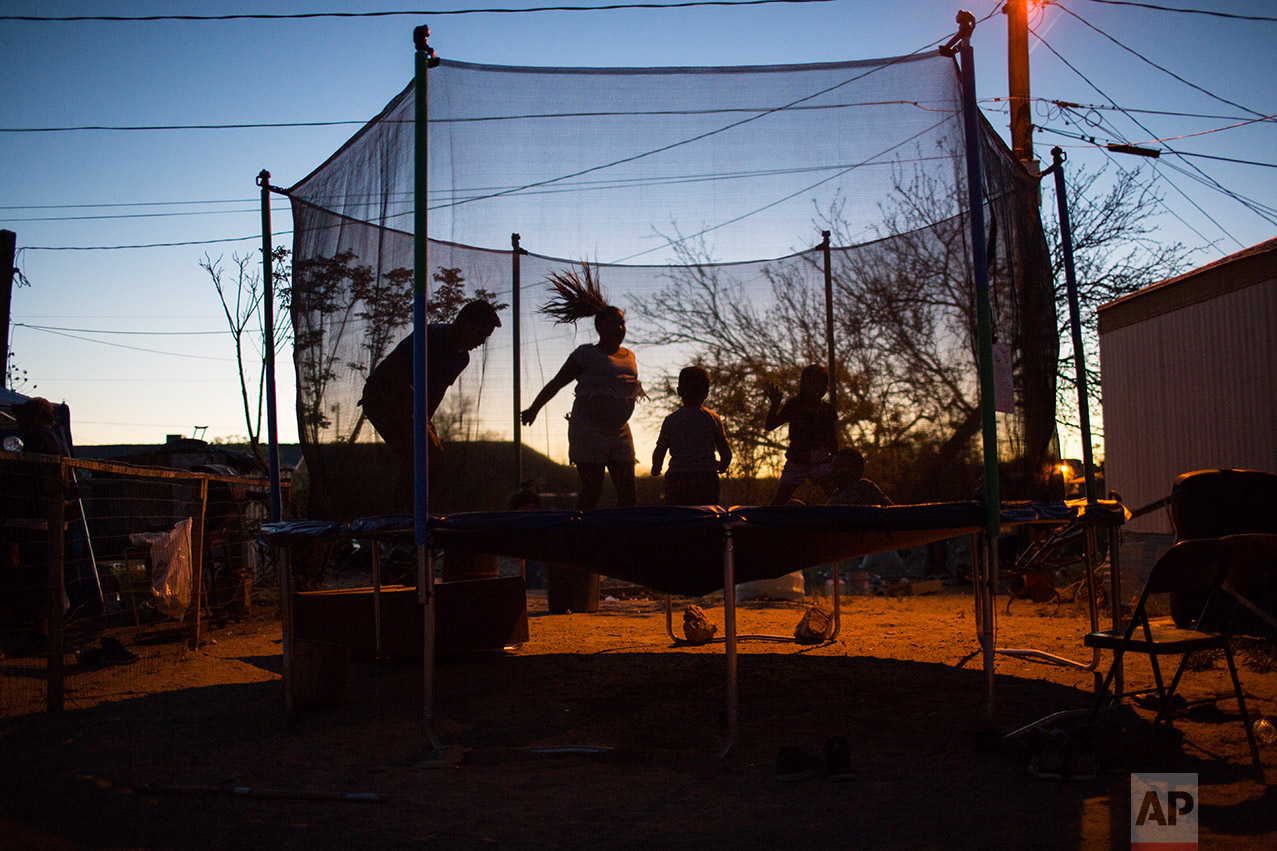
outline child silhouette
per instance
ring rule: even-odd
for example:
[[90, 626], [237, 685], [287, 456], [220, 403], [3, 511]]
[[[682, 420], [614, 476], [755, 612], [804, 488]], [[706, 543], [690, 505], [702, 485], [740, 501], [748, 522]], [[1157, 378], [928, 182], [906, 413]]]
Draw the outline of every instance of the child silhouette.
[[809, 480], [827, 489], [832, 457], [837, 448], [837, 424], [835, 408], [823, 398], [828, 386], [828, 372], [820, 365], [809, 365], [801, 374], [798, 394], [783, 404], [780, 389], [772, 382], [764, 389], [769, 406], [764, 427], [769, 432], [783, 424], [789, 424], [789, 445], [777, 490], [771, 501], [771, 505], [782, 505], [788, 502], [798, 487]]
[[634, 506], [637, 502], [633, 468], [637, 461], [629, 421], [637, 398], [644, 395], [637, 373], [635, 354], [621, 345], [626, 334], [625, 313], [607, 302], [589, 265], [582, 262], [580, 275], [574, 270], [552, 273], [548, 278], [555, 295], [540, 309], [560, 324], [573, 323], [582, 318], [593, 317], [599, 341], [575, 349], [520, 417], [523, 425], [531, 425], [542, 407], [569, 383], [576, 382], [576, 393], [569, 419], [569, 459], [577, 468], [581, 487], [578, 495], [577, 510], [595, 509], [601, 496], [605, 470], [609, 472], [617, 492], [617, 506]]
[[680, 371], [677, 391], [684, 404], [663, 420], [652, 460], [652, 476], [660, 476], [667, 452], [669, 456], [669, 469], [665, 479], [665, 500], [668, 505], [719, 505], [720, 482], [719, 473], [725, 473], [730, 464], [731, 454], [722, 421], [717, 413], [703, 406], [709, 391], [709, 375], [701, 366], [689, 366]]

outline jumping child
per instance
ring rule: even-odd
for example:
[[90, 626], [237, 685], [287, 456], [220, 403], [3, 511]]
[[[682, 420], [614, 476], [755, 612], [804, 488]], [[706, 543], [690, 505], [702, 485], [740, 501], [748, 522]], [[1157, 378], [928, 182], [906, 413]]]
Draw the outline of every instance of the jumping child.
[[590, 265], [582, 262], [580, 275], [574, 270], [553, 273], [547, 277], [554, 294], [539, 310], [555, 319], [557, 324], [574, 323], [582, 318], [593, 317], [600, 341], [577, 347], [521, 416], [522, 424], [531, 426], [541, 408], [569, 383], [576, 381], [575, 397], [569, 419], [569, 459], [577, 468], [581, 486], [576, 509], [594, 509], [600, 500], [605, 469], [611, 475], [619, 506], [635, 506], [637, 501], [633, 467], [637, 462], [629, 422], [637, 397], [645, 396], [638, 378], [635, 354], [622, 346], [626, 330], [624, 312], [606, 302]]
[[667, 450], [670, 458], [669, 469], [665, 479], [665, 500], [668, 505], [718, 505], [720, 489], [719, 474], [727, 471], [732, 458], [721, 417], [715, 412], [703, 407], [709, 391], [709, 375], [701, 366], [689, 366], [680, 371], [677, 390], [683, 405], [664, 419], [652, 459], [652, 476], [661, 476]]
[[776, 492], [770, 505], [785, 505], [800, 485], [809, 480], [827, 489], [832, 457], [837, 448], [837, 429], [836, 412], [832, 405], [823, 398], [828, 386], [828, 372], [820, 365], [810, 365], [802, 371], [798, 394], [782, 405], [782, 393], [774, 383], [767, 384], [765, 392], [769, 406], [764, 429], [770, 431], [788, 422], [790, 443]]

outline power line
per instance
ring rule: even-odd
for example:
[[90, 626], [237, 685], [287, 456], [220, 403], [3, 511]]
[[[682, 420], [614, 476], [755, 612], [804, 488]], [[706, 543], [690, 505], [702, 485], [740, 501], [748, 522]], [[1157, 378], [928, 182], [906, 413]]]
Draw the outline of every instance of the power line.
[[[738, 180], [760, 177], [828, 171], [843, 173], [849, 168], [878, 165], [891, 166], [900, 162], [921, 162], [947, 159], [936, 155], [900, 158], [889, 163], [866, 162], [851, 166], [843, 163], [780, 169], [767, 169], [738, 172], [669, 175], [655, 178], [631, 178], [600, 181], [583, 181], [573, 184], [563, 184], [563, 188], [521, 193], [526, 195], [605, 190]], [[258, 213], [260, 207], [246, 209], [144, 213], [123, 213], [103, 215], [30, 217], [24, 218], [0, 218], [2, 222], [20, 223], [27, 222], [85, 221], [203, 216]], [[229, 201], [172, 201], [168, 202], [131, 202], [115, 204], [88, 204], [13, 206], [0, 207], [0, 210], [41, 209], [68, 209], [126, 207], [234, 203]], [[453, 190], [451, 204], [461, 203], [473, 193], [488, 193], [505, 190], [498, 187], [476, 187], [469, 190]], [[358, 193], [319, 198], [329, 205], [335, 201], [361, 197]], [[292, 209], [287, 204], [271, 208], [274, 213], [286, 213]], [[411, 192], [387, 193], [388, 198], [408, 198]], [[113, 246], [121, 248], [154, 246]], [[38, 246], [33, 248], [51, 250], [47, 247]], [[240, 203], [250, 203], [250, 199], [243, 199]], [[409, 215], [412, 211], [405, 211], [402, 215]], [[163, 245], [185, 244], [189, 243], [170, 243]], [[240, 240], [214, 240], [219, 242]]]
[[[205, 245], [257, 240], [262, 238], [260, 233], [248, 236], [235, 238], [226, 238], [206, 240], [140, 244], [128, 244], [97, 246], [21, 246], [19, 250], [46, 251], [86, 251], [140, 249]], [[276, 237], [292, 234], [292, 230], [275, 232], [272, 236]]]
[[42, 332], [101, 345], [141, 352], [193, 359], [230, 362], [233, 358], [206, 356], [192, 354], [151, 349], [79, 336], [75, 334], [57, 331], [38, 329], [31, 326], [25, 326], [32, 330], [42, 330]]
[[[1241, 116], [1228, 115], [1134, 108], [1100, 104], [1081, 104], [1063, 100], [1032, 96], [1031, 100], [1040, 104], [1046, 104], [1062, 108], [1070, 108], [1079, 110], [1112, 111], [1173, 117], [1239, 121], [1248, 120]], [[1010, 97], [980, 98], [981, 104], [1010, 102]], [[1277, 123], [1277, 117], [1267, 116], [1268, 117], [1253, 119], [1258, 122]]]
[[[350, 121], [273, 122], [214, 124], [156, 125], [103, 125], [24, 127], [0, 127], [0, 133], [44, 133], [86, 131], [152, 131], [185, 130], [260, 129], [360, 125], [369, 124], [368, 120]], [[725, 107], [721, 108], [690, 110], [651, 110], [564, 112], [443, 118], [431, 120], [435, 124], [461, 124], [489, 122], [573, 118], [691, 116], [739, 113], [765, 113], [771, 111], [772, 107]], [[949, 107], [926, 106], [923, 101], [899, 99], [895, 100], [793, 106], [793, 111], [843, 109], [875, 106], [908, 105], [924, 110], [933, 111]], [[410, 119], [382, 119], [381, 124], [412, 124]]]
[[1182, 83], [1216, 100], [1243, 110], [1254, 116], [1262, 116], [1263, 114], [1218, 95], [1186, 79], [1149, 59], [1094, 25], [1066, 7], [1060, 5], [1061, 9], [1094, 31], [1151, 66], [1172, 77]]
[[[201, 383], [210, 383], [225, 384], [234, 379], [218, 378], [195, 378], [187, 376], [163, 377], [127, 378], [111, 375], [99, 377], [92, 377], [80, 376], [74, 377], [42, 376], [40, 380], [46, 382], [83, 382], [96, 383], [100, 382], [157, 384], [164, 383], [172, 384]], [[77, 419], [77, 423], [86, 421]]]
[[[821, 96], [827, 94], [918, 54], [945, 40], [941, 37], [907, 54], [892, 59], [881, 65], [876, 65], [865, 72], [806, 95], [780, 106], [768, 108], [739, 120], [663, 146], [609, 162], [585, 168], [574, 172], [485, 195], [471, 197], [432, 206], [431, 210], [458, 206], [472, 202], [489, 200], [507, 195], [523, 193], [527, 190], [539, 188], [629, 163], [703, 140], [775, 114], [800, 107]], [[996, 9], [980, 21], [986, 20], [996, 13]]]
[[[1260, 202], [1235, 192], [1229, 192], [1230, 196], [1249, 206], [1252, 210], [1266, 219], [1271, 223], [1277, 224], [1277, 207]], [[1210, 188], [1215, 188], [1212, 181], [1190, 172], [1176, 164], [1172, 162], [1165, 162], [1165, 166], [1185, 176]]]
[[1134, 0], [1090, 0], [1093, 2], [1108, 5], [1138, 7], [1158, 11], [1201, 15], [1248, 21], [1277, 22], [1277, 17], [1266, 16], [1248, 15], [1200, 9], [1172, 7], [1143, 2], [1134, 2]]
[[[1102, 90], [1075, 66], [1066, 59], [1047, 41], [1035, 30], [1031, 30], [1034, 36], [1064, 64], [1116, 108], [1122, 110], [1107, 93]], [[1208, 213], [1179, 187], [1163, 175], [1168, 183], [1174, 190], [1213, 224], [1226, 236], [1240, 247], [1244, 247], [1241, 241], [1237, 239], [1212, 216]], [[1243, 201], [1220, 185], [1216, 184], [1217, 190], [1238, 201], [1261, 217], [1268, 218]], [[1155, 135], [1137, 119], [1123, 111], [1124, 115], [1149, 135]], [[1155, 163], [1152, 168], [1160, 175], [1160, 171]], [[1183, 223], [1188, 224], [1180, 216], [1171, 211]], [[1190, 226], [1190, 228], [1205, 240], [1204, 236]], [[1164, 209], [1171, 210], [1163, 204]], [[1122, 139], [1128, 142], [1130, 140]]]
[[[1191, 173], [1164, 160], [1158, 160], [1161, 164], [1236, 201], [1271, 223], [1277, 224], [1272, 215], [1277, 215], [1271, 206], [1256, 201], [1235, 191], [1226, 188], [1216, 180], [1189, 161], [1190, 156], [1224, 160], [1229, 158], [1185, 152], [1166, 146], [1161, 151], [1179, 158], [1196, 173]], [[1104, 119], [1097, 126], [1108, 125], [1112, 133], [1125, 144], [1131, 141]], [[1241, 163], [1269, 167], [1268, 163], [1234, 160]], [[1149, 133], [1148, 128], [1135, 122], [1142, 129]], [[1095, 142], [1094, 138], [1087, 138], [1088, 141]]]
[[238, 199], [204, 200], [100, 203], [63, 204], [55, 205], [16, 205], [0, 206], [0, 210], [74, 209], [159, 206], [167, 206], [209, 204], [251, 203], [258, 199], [244, 198]]
[[145, 131], [190, 130], [260, 129], [344, 126], [358, 126], [368, 122], [356, 120], [341, 121], [284, 122], [237, 123], [223, 124], [142, 125], [91, 125], [32, 127], [0, 127], [0, 133], [40, 133], [86, 131]]
[[[181, 212], [177, 211], [150, 213], [125, 213], [105, 215], [56, 216], [17, 218], [3, 218], [4, 222], [40, 222], [63, 221], [88, 221], [130, 219], [205, 216], [232, 214], [259, 213], [260, 207], [248, 209], [224, 210], [211, 210], [207, 211], [199, 210]], [[272, 207], [273, 212], [288, 212], [291, 208], [287, 205]]]
[[[726, 181], [824, 171], [845, 170], [848, 166], [844, 162], [823, 165], [730, 172], [714, 172], [675, 174], [649, 178], [622, 178], [594, 181], [583, 181], [561, 184], [564, 188], [523, 193], [527, 195], [658, 186], [691, 183]], [[245, 209], [149, 213], [126, 213], [86, 216], [60, 216], [21, 218], [0, 218], [4, 222], [101, 220], [258, 213], [260, 206]], [[19, 205], [0, 206], [0, 210], [43, 210], [183, 205], [237, 203], [252, 203], [252, 198], [235, 201], [122, 202], [117, 204]], [[346, 193], [309, 199], [317, 203], [331, 204], [338, 201], [373, 198], [389, 200], [408, 200], [414, 195], [409, 191], [378, 193]], [[466, 198], [472, 193], [486, 193], [503, 190], [509, 187], [478, 186], [451, 190], [450, 197], [457, 199]], [[948, 158], [938, 155], [899, 158], [886, 166], [897, 162], [929, 162]], [[290, 212], [290, 205], [272, 206], [273, 213]]]
[[[265, 129], [347, 126], [364, 126], [368, 119], [321, 121], [139, 125], [82, 125], [27, 127], [0, 127], [0, 133], [49, 133], [95, 131], [141, 132], [155, 131]], [[554, 118], [582, 118], [627, 116], [642, 117], [677, 115], [695, 116], [727, 113], [764, 112], [765, 108], [734, 107], [717, 109], [685, 110], [603, 111], [562, 113], [537, 113], [502, 116], [481, 116], [462, 118], [439, 119], [438, 123], [470, 123], [496, 121], [539, 120]], [[921, 109], [936, 109], [916, 100], [889, 100], [838, 104], [794, 106], [794, 110], [820, 110], [870, 106], [911, 105]], [[1230, 120], [1236, 116], [1127, 108], [1128, 112], [1184, 117]], [[1074, 104], [1037, 97], [1035, 101], [1093, 109], [1116, 109], [1112, 106]], [[1009, 101], [1006, 97], [980, 98], [980, 103], [996, 103]], [[403, 120], [386, 119], [386, 123], [411, 123]]]
[[547, 6], [523, 8], [502, 8], [352, 12], [278, 13], [256, 13], [213, 15], [89, 16], [26, 16], [20, 15], [0, 16], [0, 21], [63, 22], [101, 21], [106, 22], [200, 21], [256, 20], [289, 20], [335, 18], [341, 19], [416, 16], [445, 16], [475, 14], [518, 14], [544, 12], [582, 12], [636, 9], [671, 9], [701, 7], [721, 7], [819, 3], [834, 2], [834, 0], [693, 0], [679, 3], [631, 3], [594, 6]]
[[[1164, 151], [1182, 157], [1197, 157], [1268, 168], [1277, 168], [1277, 163], [1270, 163], [1198, 153], [1181, 151], [1165, 147]], [[1106, 147], [1108, 143], [1101, 143], [1096, 137], [1076, 132], [1071, 132], [1043, 125], [1035, 125], [1037, 129], [1085, 142], [1095, 147]], [[1152, 142], [1135, 143], [1141, 145], [1148, 145]], [[1154, 142], [1161, 142], [1166, 140], [1154, 140]], [[1122, 144], [1127, 144], [1123, 139]]]
[[1267, 168], [1277, 168], [1277, 163], [1271, 163], [1248, 160], [1223, 156], [1173, 150], [1172, 152], [1178, 156], [1185, 157], [1194, 157], [1221, 161]]
[[148, 336], [190, 336], [221, 335], [226, 334], [227, 330], [211, 331], [134, 331], [102, 329], [70, 328], [38, 325], [22, 322], [15, 322], [13, 327], [23, 327], [39, 331], [62, 332]]
[[[1146, 58], [1067, 8], [1061, 7], [1069, 14], [1093, 30], [1147, 63], [1191, 87], [1215, 99], [1259, 117], [1265, 117], [1263, 114], [1226, 99], [1190, 82]], [[1199, 175], [1211, 187], [1231, 198], [1272, 224], [1277, 224], [1277, 220], [1267, 212], [1267, 208], [1226, 188], [1206, 172], [1173, 149], [1167, 151], [1180, 157], [1186, 165]], [[1124, 115], [1147, 134], [1154, 135], [1152, 131], [1133, 116], [1123, 111]], [[1069, 66], [1097, 91], [1101, 91], [1094, 84], [1070, 64]], [[1204, 210], [1181, 191], [1180, 194], [1190, 201], [1197, 209], [1205, 214]], [[1240, 246], [1240, 242], [1220, 226], [1221, 230]], [[1048, 48], [1059, 57], [1059, 53], [1047, 44]], [[1108, 95], [1100, 92], [1111, 102], [1116, 105]], [[1218, 222], [1208, 215], [1210, 220], [1218, 226]], [[1043, 44], [1047, 43], [1039, 37]]]

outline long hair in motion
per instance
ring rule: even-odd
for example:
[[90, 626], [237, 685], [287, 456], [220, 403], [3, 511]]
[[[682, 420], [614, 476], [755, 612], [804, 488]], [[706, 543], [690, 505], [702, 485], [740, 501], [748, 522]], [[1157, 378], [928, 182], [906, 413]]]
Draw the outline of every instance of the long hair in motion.
[[611, 307], [600, 288], [597, 274], [587, 261], [581, 261], [579, 274], [576, 268], [551, 272], [546, 279], [552, 291], [551, 298], [539, 308], [540, 312], [553, 318], [556, 324], [574, 323], [580, 319], [598, 315]]

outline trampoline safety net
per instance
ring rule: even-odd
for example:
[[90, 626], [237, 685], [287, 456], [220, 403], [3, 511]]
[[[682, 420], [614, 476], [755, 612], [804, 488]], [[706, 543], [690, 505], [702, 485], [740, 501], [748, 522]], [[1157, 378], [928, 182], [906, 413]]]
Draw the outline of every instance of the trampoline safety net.
[[[547, 462], [567, 463], [567, 387], [521, 433], [522, 452], [514, 451], [516, 399], [525, 407], [576, 346], [597, 340], [591, 321], [558, 326], [536, 309], [547, 300], [546, 275], [589, 261], [610, 301], [627, 312], [628, 335], [648, 397], [631, 420], [642, 475], [661, 421], [678, 403], [671, 390], [679, 368], [700, 362], [714, 380], [708, 405], [723, 414], [735, 455], [730, 493], [737, 502], [766, 501], [784, 452], [784, 432], [763, 431], [763, 386], [774, 380], [791, 396], [803, 365], [827, 363], [824, 231], [829, 231], [835, 375], [841, 437], [863, 451], [872, 477], [899, 503], [969, 498], [980, 482], [980, 412], [959, 74], [954, 60], [932, 52], [902, 57], [822, 64], [709, 68], [503, 68], [444, 60], [429, 72], [428, 196], [431, 321], [448, 318], [458, 298], [487, 297], [499, 306], [502, 324], [471, 361], [433, 418], [446, 448], [432, 511], [500, 509], [518, 484], [517, 457], [542, 490], [575, 489], [575, 475]], [[369, 370], [411, 331], [414, 157], [412, 83], [321, 166], [290, 189], [295, 228], [291, 298], [299, 430], [310, 478], [309, 517], [340, 520], [387, 511], [394, 462], [357, 404]], [[988, 124], [980, 120], [995, 341], [1010, 351], [1016, 409], [997, 415], [1004, 497], [1039, 497], [1053, 450], [1057, 325], [1035, 184]], [[520, 292], [515, 296], [512, 234], [520, 234]]]

